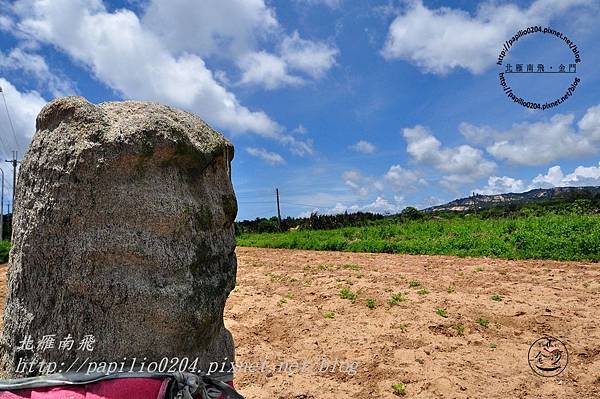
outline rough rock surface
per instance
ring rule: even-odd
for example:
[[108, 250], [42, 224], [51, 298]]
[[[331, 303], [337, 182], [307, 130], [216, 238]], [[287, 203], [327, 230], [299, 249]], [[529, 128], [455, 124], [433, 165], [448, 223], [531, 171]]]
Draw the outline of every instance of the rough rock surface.
[[[3, 367], [7, 376], [39, 375], [39, 368], [18, 370], [19, 359], [40, 363], [53, 361], [70, 365], [77, 357], [91, 361], [118, 361], [147, 358], [146, 363], [172, 357], [199, 358], [198, 367], [205, 370], [210, 361], [233, 361], [233, 339], [222, 323], [225, 300], [235, 285], [236, 267], [234, 227], [237, 205], [229, 174], [233, 150], [232, 144], [193, 114], [158, 104], [132, 101], [92, 104], [80, 97], [64, 97], [51, 102], [38, 115], [36, 133], [21, 166], [14, 210], [14, 229], [8, 280], [9, 290], [4, 317], [4, 328], [1, 345]], [[91, 333], [96, 339], [93, 352], [78, 349], [80, 340]], [[54, 347], [43, 350], [37, 346], [44, 335], [54, 335]], [[71, 350], [59, 349], [59, 342], [70, 335], [75, 342]], [[33, 351], [22, 344], [28, 335], [33, 339]]]

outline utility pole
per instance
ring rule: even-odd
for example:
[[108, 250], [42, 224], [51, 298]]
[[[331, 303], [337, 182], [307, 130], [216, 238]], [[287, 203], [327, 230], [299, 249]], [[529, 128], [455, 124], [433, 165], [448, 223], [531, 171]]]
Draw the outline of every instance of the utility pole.
[[280, 207], [279, 192], [277, 187], [276, 190], [276, 197], [277, 207], [278, 223], [278, 227], [280, 231], [281, 229], [281, 218]]
[[[13, 203], [14, 204], [15, 200], [15, 196], [17, 179], [17, 166], [18, 162], [17, 158], [18, 156], [18, 152], [16, 151], [12, 151], [13, 155], [13, 159], [11, 160], [6, 160], [6, 162], [11, 163], [13, 167], [13, 196], [12, 201]], [[14, 206], [13, 204], [13, 208], [14, 208]]]

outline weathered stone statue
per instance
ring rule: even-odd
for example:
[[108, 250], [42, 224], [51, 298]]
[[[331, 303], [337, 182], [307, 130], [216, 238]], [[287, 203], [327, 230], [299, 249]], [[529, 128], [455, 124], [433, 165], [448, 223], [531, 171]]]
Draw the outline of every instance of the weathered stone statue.
[[207, 370], [209, 362], [232, 362], [234, 354], [233, 340], [223, 323], [224, 302], [235, 285], [236, 264], [233, 222], [237, 212], [237, 204], [230, 178], [230, 162], [233, 157], [233, 145], [193, 114], [159, 104], [133, 101], [92, 104], [79, 96], [56, 99], [44, 107], [37, 119], [37, 131], [22, 163], [17, 187], [8, 282], [9, 293], [5, 309], [1, 353], [5, 375], [16, 376], [39, 374], [38, 368], [23, 368], [24, 362], [57, 362], [64, 373], [77, 357], [91, 361], [128, 361], [137, 358], [136, 368], [145, 357], [147, 363], [173, 357], [199, 358], [197, 369]]

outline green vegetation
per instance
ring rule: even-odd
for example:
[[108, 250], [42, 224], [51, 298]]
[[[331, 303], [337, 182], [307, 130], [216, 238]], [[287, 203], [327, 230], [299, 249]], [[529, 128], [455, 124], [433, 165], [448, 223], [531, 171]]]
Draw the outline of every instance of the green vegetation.
[[388, 301], [388, 303], [390, 306], [394, 306], [399, 304], [407, 300], [403, 293], [396, 293], [395, 295], [394, 293]]
[[357, 294], [353, 292], [347, 288], [343, 288], [340, 292], [340, 298], [349, 300], [354, 301], [356, 300]]
[[417, 292], [420, 295], [428, 295], [430, 292], [425, 288], [422, 289]]
[[476, 323], [483, 327], [488, 327], [490, 322], [486, 319], [481, 318], [477, 320]]
[[443, 308], [439, 308], [436, 310], [436, 314], [442, 317], [447, 318], [448, 316], [447, 310]]
[[340, 268], [343, 269], [349, 270], [358, 271], [362, 269], [362, 266], [357, 264], [343, 264], [345, 265], [341, 265]]
[[513, 259], [543, 259], [600, 261], [600, 216], [593, 214], [582, 214], [574, 212], [540, 214], [525, 214], [515, 217], [484, 218], [480, 215], [467, 215], [432, 219], [400, 221], [392, 218], [374, 221], [363, 227], [348, 227], [332, 230], [302, 230], [279, 233], [246, 233], [238, 236], [238, 245], [259, 247], [322, 250], [331, 250], [355, 252], [373, 252], [468, 256], [483, 256]]
[[371, 298], [368, 298], [366, 301], [366, 306], [370, 309], [374, 309], [376, 306], [375, 300]]
[[419, 281], [415, 280], [411, 280], [409, 283], [409, 287], [412, 288], [420, 287], [421, 285], [421, 283]]
[[462, 324], [457, 324], [455, 327], [457, 335], [460, 336], [464, 336], [465, 328], [466, 327]]
[[334, 319], [335, 315], [335, 313], [330, 311], [328, 311], [323, 313], [323, 317], [329, 319]]
[[406, 393], [406, 389], [405, 384], [400, 382], [392, 385], [392, 389], [394, 394], [400, 396], [404, 396]]
[[9, 254], [11, 246], [11, 242], [7, 240], [4, 240], [0, 241], [0, 262], [3, 263], [7, 262], [9, 258]]
[[503, 297], [499, 295], [496, 294], [496, 295], [491, 296], [491, 300], [499, 302], [503, 300]]

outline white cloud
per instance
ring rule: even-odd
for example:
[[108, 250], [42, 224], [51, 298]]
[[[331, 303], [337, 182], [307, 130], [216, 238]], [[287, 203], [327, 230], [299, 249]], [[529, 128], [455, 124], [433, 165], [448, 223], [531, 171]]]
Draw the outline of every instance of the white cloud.
[[53, 96], [73, 95], [74, 90], [70, 82], [65, 78], [59, 77], [51, 72], [45, 60], [42, 56], [24, 51], [20, 48], [16, 48], [11, 50], [7, 55], [0, 51], [0, 69], [18, 70], [18, 71], [29, 74], [35, 77], [38, 82], [49, 90]]
[[496, 176], [492, 176], [488, 178], [488, 183], [485, 187], [473, 190], [476, 194], [490, 195], [504, 193], [514, 193], [526, 191], [526, 187], [522, 179], [517, 179], [505, 176], [501, 177]]
[[466, 123], [462, 123], [459, 128], [467, 139], [486, 146], [486, 150], [496, 158], [520, 165], [542, 165], [559, 159], [583, 157], [597, 153], [600, 142], [600, 105], [588, 109], [586, 113], [578, 123], [579, 131], [574, 124], [574, 114], [556, 114], [548, 121], [516, 123], [507, 131], [497, 131], [488, 126], [476, 126]]
[[360, 171], [356, 170], [350, 170], [343, 172], [342, 177], [344, 184], [348, 187], [354, 192], [361, 197], [365, 197], [369, 195], [371, 183], [370, 179], [364, 176]]
[[41, 42], [51, 44], [61, 49], [74, 59], [90, 68], [95, 77], [128, 98], [159, 101], [194, 111], [211, 123], [234, 132], [252, 131], [267, 137], [277, 137], [282, 128], [263, 112], [250, 110], [239, 103], [234, 94], [228, 91], [214, 79], [213, 75], [199, 56], [188, 53], [177, 54], [170, 52], [170, 47], [144, 25], [132, 11], [122, 9], [109, 13], [100, 0], [75, 1], [69, 0], [44, 1], [40, 0], [19, 0], [13, 7], [22, 20], [17, 24], [21, 33]]
[[428, 165], [445, 174], [442, 178], [441, 183], [449, 188], [457, 185], [471, 182], [479, 178], [490, 175], [496, 169], [496, 164], [492, 161], [485, 159], [481, 150], [472, 147], [468, 145], [462, 145], [455, 147], [443, 147], [440, 141], [435, 137], [423, 126], [418, 125], [413, 128], [407, 128], [403, 129], [403, 135], [407, 142], [407, 151], [417, 162]]
[[314, 79], [320, 79], [335, 63], [335, 58], [338, 53], [337, 49], [321, 42], [316, 42], [300, 38], [298, 32], [286, 37], [281, 42], [279, 55], [268, 53], [264, 51], [256, 52], [249, 52], [241, 57], [237, 63], [242, 72], [242, 77], [239, 84], [249, 84], [260, 85], [270, 90], [286, 86], [299, 86], [306, 82], [304, 78], [293, 73], [303, 73]]
[[18, 150], [21, 158], [37, 128], [35, 123], [37, 115], [41, 109], [47, 102], [37, 91], [21, 92], [7, 80], [0, 77], [0, 84], [7, 102], [11, 119], [15, 130], [16, 140], [13, 135], [11, 127], [4, 108], [4, 104], [0, 102], [0, 142], [2, 149], [0, 156], [9, 157], [12, 150]]
[[595, 105], [597, 106], [589, 107], [582, 119], [578, 122], [578, 126], [582, 134], [586, 137], [595, 142], [600, 142], [600, 105]]
[[292, 68], [303, 72], [316, 79], [321, 78], [335, 63], [335, 58], [340, 53], [338, 49], [322, 42], [317, 42], [300, 38], [298, 32], [294, 32], [291, 36], [285, 37], [281, 44], [281, 55], [283, 60]]
[[297, 76], [289, 75], [288, 66], [284, 60], [277, 56], [261, 51], [246, 54], [238, 63], [243, 72], [240, 84], [259, 84], [270, 90], [276, 89], [285, 86], [297, 86], [303, 84], [304, 80]]
[[560, 166], [554, 166], [549, 168], [546, 174], [536, 176], [532, 181], [530, 188], [546, 188], [564, 186], [596, 186], [600, 185], [600, 163], [599, 166], [589, 166], [591, 167], [580, 166], [576, 167], [573, 172], [566, 175], [563, 172]]
[[384, 176], [384, 181], [390, 185], [392, 191], [397, 192], [408, 190], [414, 190], [416, 184], [419, 180], [417, 173], [403, 168], [399, 165], [392, 165], [388, 171]]
[[481, 73], [496, 62], [497, 55], [503, 43], [520, 29], [529, 26], [548, 23], [555, 16], [563, 16], [568, 9], [580, 4], [593, 4], [588, 0], [557, 1], [553, 0], [536, 0], [527, 8], [521, 8], [513, 4], [505, 4], [494, 2], [481, 3], [473, 15], [463, 10], [446, 7], [431, 9], [423, 5], [422, 0], [412, 0], [390, 25], [388, 36], [381, 54], [388, 59], [403, 59], [421, 67], [426, 73], [445, 74], [457, 68], [466, 69], [473, 73]]
[[330, 8], [334, 9], [338, 8], [342, 5], [343, 1], [344, 0], [294, 0], [298, 3], [300, 3], [305, 4], [310, 6], [323, 5]]
[[316, 212], [320, 214], [325, 214], [332, 215], [344, 213], [368, 212], [373, 213], [386, 215], [399, 213], [405, 206], [403, 197], [395, 197], [393, 202], [388, 200], [382, 196], [378, 196], [373, 202], [363, 205], [354, 204], [354, 205], [347, 206], [339, 202], [332, 208], [322, 210], [316, 208], [312, 211], [304, 212], [298, 216], [301, 217], [306, 217], [310, 216], [311, 212]]
[[307, 133], [308, 133], [308, 129], [306, 128], [301, 124], [292, 130], [292, 133], [296, 134], [300, 134], [303, 135]]
[[[13, 28], [14, 24], [14, 23], [11, 18], [5, 15], [0, 15], [0, 31], [9, 31]], [[1, 3], [0, 3], [1, 6], [3, 4]]]
[[364, 140], [359, 141], [353, 145], [349, 146], [349, 150], [350, 149], [357, 152], [365, 154], [372, 154], [375, 152], [376, 148], [373, 144], [369, 142]]
[[255, 157], [259, 158], [268, 163], [272, 165], [280, 165], [286, 162], [280, 154], [274, 152], [270, 152], [263, 148], [246, 147], [247, 153]]
[[279, 28], [279, 24], [276, 18], [274, 10], [268, 7], [263, 0], [205, 0], [201, 1], [187, 0], [150, 0], [142, 20], [143, 25], [161, 37], [167, 47], [176, 53], [188, 52], [203, 55], [234, 56], [255, 50], [258, 42], [267, 36], [275, 33]]

